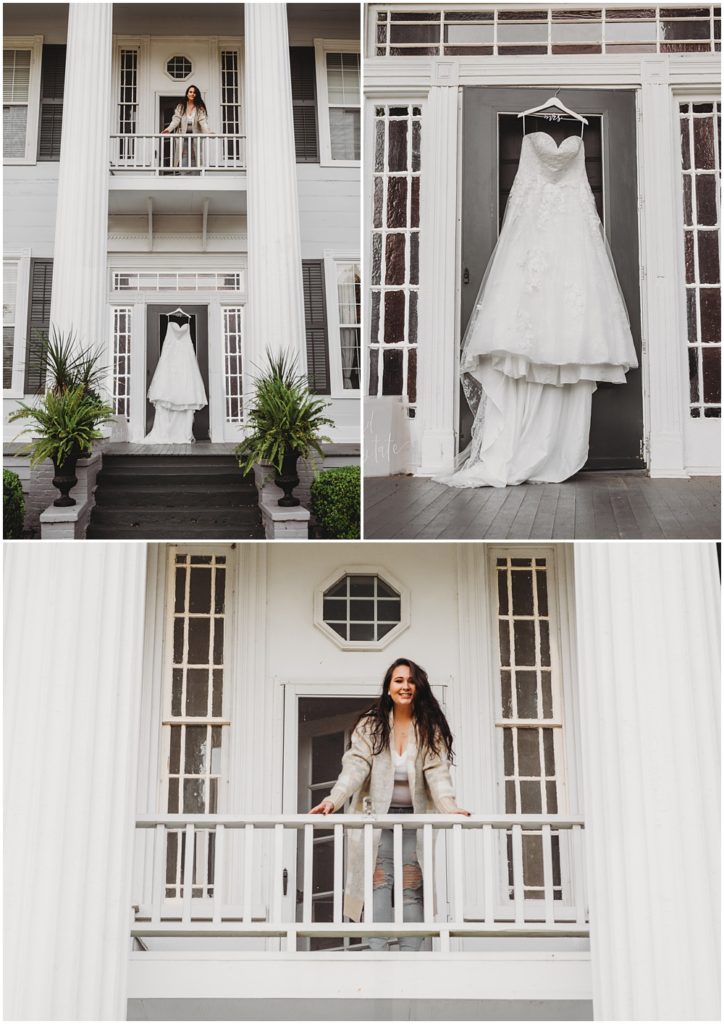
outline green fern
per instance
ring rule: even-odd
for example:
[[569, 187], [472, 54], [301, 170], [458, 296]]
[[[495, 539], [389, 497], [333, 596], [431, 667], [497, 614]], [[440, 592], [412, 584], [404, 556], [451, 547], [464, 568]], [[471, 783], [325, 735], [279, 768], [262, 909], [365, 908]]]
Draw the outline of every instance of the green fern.
[[329, 403], [311, 394], [306, 376], [297, 372], [295, 359], [288, 353], [274, 355], [267, 349], [267, 368], [256, 380], [255, 395], [247, 419], [251, 432], [236, 448], [235, 453], [243, 472], [249, 472], [256, 463], [269, 463], [280, 473], [284, 454], [290, 450], [305, 459], [315, 456], [323, 458], [321, 444], [330, 439], [321, 433], [325, 426], [333, 426], [333, 420], [323, 414]]
[[35, 405], [21, 404], [10, 414], [9, 421], [27, 420], [31, 421], [21, 434], [32, 431], [38, 435], [26, 445], [23, 452], [31, 455], [31, 464], [35, 465], [49, 458], [60, 465], [70, 456], [90, 451], [93, 441], [103, 437], [97, 426], [113, 418], [113, 409], [86, 390], [82, 383], [59, 392], [49, 391]]

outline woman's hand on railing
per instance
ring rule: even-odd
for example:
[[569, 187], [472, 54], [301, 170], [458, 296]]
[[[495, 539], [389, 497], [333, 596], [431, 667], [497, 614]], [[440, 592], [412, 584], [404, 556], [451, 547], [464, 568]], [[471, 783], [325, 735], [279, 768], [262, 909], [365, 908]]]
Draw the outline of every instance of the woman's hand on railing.
[[455, 808], [452, 812], [452, 813], [459, 814], [466, 816], [471, 816], [471, 812], [467, 810], [460, 808]]
[[322, 802], [309, 811], [310, 814], [320, 814], [327, 815], [334, 812], [334, 804], [329, 798], [325, 798]]
[[169, 130], [170, 129], [166, 128], [161, 131], [161, 134], [170, 134]]

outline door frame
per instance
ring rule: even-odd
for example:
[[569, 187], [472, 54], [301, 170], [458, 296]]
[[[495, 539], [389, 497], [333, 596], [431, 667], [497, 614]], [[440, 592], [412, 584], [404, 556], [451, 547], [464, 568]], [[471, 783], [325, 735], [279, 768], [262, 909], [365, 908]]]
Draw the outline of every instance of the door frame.
[[[420, 458], [415, 471], [425, 477], [454, 470], [455, 425], [454, 360], [459, 342], [456, 295], [460, 283], [449, 269], [459, 265], [457, 188], [459, 164], [457, 154], [459, 85], [534, 85], [541, 88], [635, 89], [637, 107], [637, 147], [639, 179], [639, 232], [643, 337], [642, 363], [645, 460], [651, 476], [686, 478], [684, 439], [684, 402], [688, 381], [681, 345], [680, 327], [684, 297], [679, 284], [676, 190], [678, 142], [673, 133], [672, 113], [681, 91], [708, 93], [719, 88], [721, 75], [720, 54], [689, 54], [685, 63], [661, 54], [550, 57], [543, 63], [539, 58], [501, 57], [468, 61], [447, 56], [410, 61], [405, 58], [365, 62], [364, 89], [368, 117], [376, 104], [412, 98], [423, 107], [421, 234], [424, 238], [420, 272], [420, 346], [427, 356], [421, 361], [418, 385], [419, 401]], [[369, 225], [372, 189], [367, 188], [366, 217]], [[450, 395], [440, 393], [440, 382], [449, 382]], [[370, 177], [372, 154], [367, 154], [365, 173]], [[395, 68], [395, 86], [390, 86], [390, 68]]]
[[[298, 703], [300, 697], [368, 697], [373, 700], [380, 692], [380, 681], [357, 678], [340, 683], [337, 679], [312, 681], [279, 680], [283, 710], [282, 773], [282, 814], [287, 815], [296, 815], [298, 794]], [[284, 862], [289, 872], [287, 894], [283, 899], [283, 912], [291, 915], [287, 919], [294, 920], [296, 905], [296, 856], [293, 847], [293, 836], [285, 836], [285, 849]], [[432, 691], [445, 711], [447, 683], [431, 683]], [[447, 890], [441, 886], [447, 882], [439, 872], [436, 881], [438, 893], [438, 911], [445, 909], [442, 894]]]
[[[627, 190], [625, 208], [634, 208], [638, 215], [641, 196], [638, 107], [635, 89], [599, 89], [592, 86], [584, 90], [568, 88], [568, 92], [586, 93], [586, 100], [578, 96], [572, 104], [582, 114], [599, 119], [601, 140], [602, 220], [608, 248], [613, 226], [623, 218], [611, 215], [611, 172], [612, 154], [608, 143], [612, 135], [633, 133], [635, 149], [633, 167], [635, 179], [633, 190]], [[626, 305], [639, 361], [639, 370], [632, 369], [626, 379], [626, 395], [636, 427], [636, 438], [626, 433], [626, 454], [618, 459], [604, 455], [592, 459], [589, 451], [584, 471], [603, 470], [645, 469], [646, 416], [644, 409], [645, 376], [643, 366], [644, 329], [641, 268], [642, 262], [640, 223], [636, 223], [636, 252], [632, 259], [637, 271], [637, 282], [633, 283], [633, 273], [627, 273], [621, 262], [628, 252], [628, 245], [616, 249], [619, 265], [618, 272], [627, 292]], [[471, 134], [465, 131], [465, 92], [467, 88], [471, 108], [475, 105], [471, 92], [479, 90], [489, 97], [492, 92], [513, 92], [528, 97], [519, 104], [522, 109], [545, 98], [548, 90], [532, 82], [513, 86], [490, 83], [482, 86], [465, 84], [460, 90], [458, 147], [459, 179], [457, 200], [458, 218], [458, 260], [456, 299], [457, 337], [463, 339], [463, 302], [462, 259], [470, 264], [470, 254], [463, 253], [464, 217], [463, 202], [471, 203], [471, 186], [464, 173], [464, 144]], [[492, 235], [491, 259], [500, 236], [500, 117], [514, 113], [513, 105], [503, 100], [503, 107], [491, 114], [490, 130], [495, 139], [495, 153], [492, 159], [493, 194], [488, 207], [495, 212]], [[591, 426], [598, 438], [608, 434], [602, 427], [602, 420], [609, 423], [616, 418], [615, 394], [607, 395], [599, 385], [593, 397]], [[461, 438], [464, 408], [459, 385], [456, 389], [456, 418], [455, 422], [456, 452], [463, 448]], [[633, 109], [618, 110], [619, 120], [612, 126], [612, 112], [629, 102]], [[458, 344], [455, 362], [456, 380], [460, 380], [460, 344]], [[617, 102], [615, 96], [631, 95], [631, 101]], [[599, 102], [599, 93], [612, 94], [611, 98]], [[603, 389], [615, 391], [618, 385], [604, 385]], [[477, 288], [466, 297], [473, 303]], [[480, 274], [482, 280], [485, 268], [479, 267]], [[536, 124], [528, 130], [538, 130]]]

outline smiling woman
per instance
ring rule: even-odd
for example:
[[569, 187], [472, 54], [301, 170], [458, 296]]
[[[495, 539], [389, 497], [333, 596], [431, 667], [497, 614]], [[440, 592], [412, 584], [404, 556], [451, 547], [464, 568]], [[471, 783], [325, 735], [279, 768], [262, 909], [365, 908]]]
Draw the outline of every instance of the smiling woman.
[[[449, 770], [453, 755], [451, 731], [423, 669], [413, 661], [401, 657], [386, 672], [380, 697], [359, 719], [342, 762], [342, 771], [329, 796], [312, 809], [310, 813], [327, 815], [337, 810], [352, 796], [351, 813], [370, 808], [376, 814], [471, 813], [457, 806]], [[373, 848], [374, 868], [372, 916], [375, 922], [393, 921], [394, 846], [392, 829], [375, 830]], [[404, 828], [402, 840], [402, 881], [404, 922], [414, 922], [423, 920], [422, 885], [422, 858], [416, 830]], [[354, 920], [360, 920], [363, 906], [363, 875], [364, 861], [361, 830], [349, 836], [345, 913]], [[418, 951], [423, 938], [407, 935], [398, 938], [400, 951]], [[369, 948], [374, 951], [389, 949], [390, 936], [368, 938]]]

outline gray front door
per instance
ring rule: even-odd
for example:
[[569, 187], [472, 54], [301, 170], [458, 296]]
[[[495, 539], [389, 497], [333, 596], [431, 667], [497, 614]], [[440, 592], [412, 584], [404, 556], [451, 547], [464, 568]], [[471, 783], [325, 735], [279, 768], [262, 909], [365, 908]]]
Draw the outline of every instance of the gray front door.
[[[486, 268], [495, 245], [508, 196], [518, 165], [522, 140], [522, 123], [516, 113], [543, 103], [553, 90], [510, 88], [467, 87], [463, 89], [462, 148], [462, 214], [461, 337], [465, 331]], [[627, 307], [639, 363], [641, 359], [637, 177], [634, 92], [626, 91], [562, 90], [560, 98], [570, 108], [586, 116], [589, 122], [584, 134], [587, 173], [604, 226]], [[629, 372], [625, 386], [600, 383], [593, 397], [589, 455], [585, 469], [640, 468], [645, 464], [642, 453], [643, 426], [641, 368]], [[559, 124], [526, 118], [526, 131], [545, 130], [559, 141], [564, 135], [581, 133], [579, 123], [564, 121]], [[460, 449], [469, 442], [472, 418], [461, 392], [460, 403]]]
[[[190, 331], [207, 396], [209, 396], [208, 367], [208, 311], [206, 306], [185, 304], [176, 302], [175, 304], [151, 305], [147, 306], [146, 375], [146, 392], [147, 394], [160, 355], [162, 343], [170, 315], [180, 308], [189, 315]], [[197, 411], [194, 417], [193, 433], [196, 440], [209, 440], [209, 408], [208, 404], [202, 409]], [[146, 406], [146, 434], [150, 431], [153, 425], [155, 411], [153, 405], [147, 401]]]

